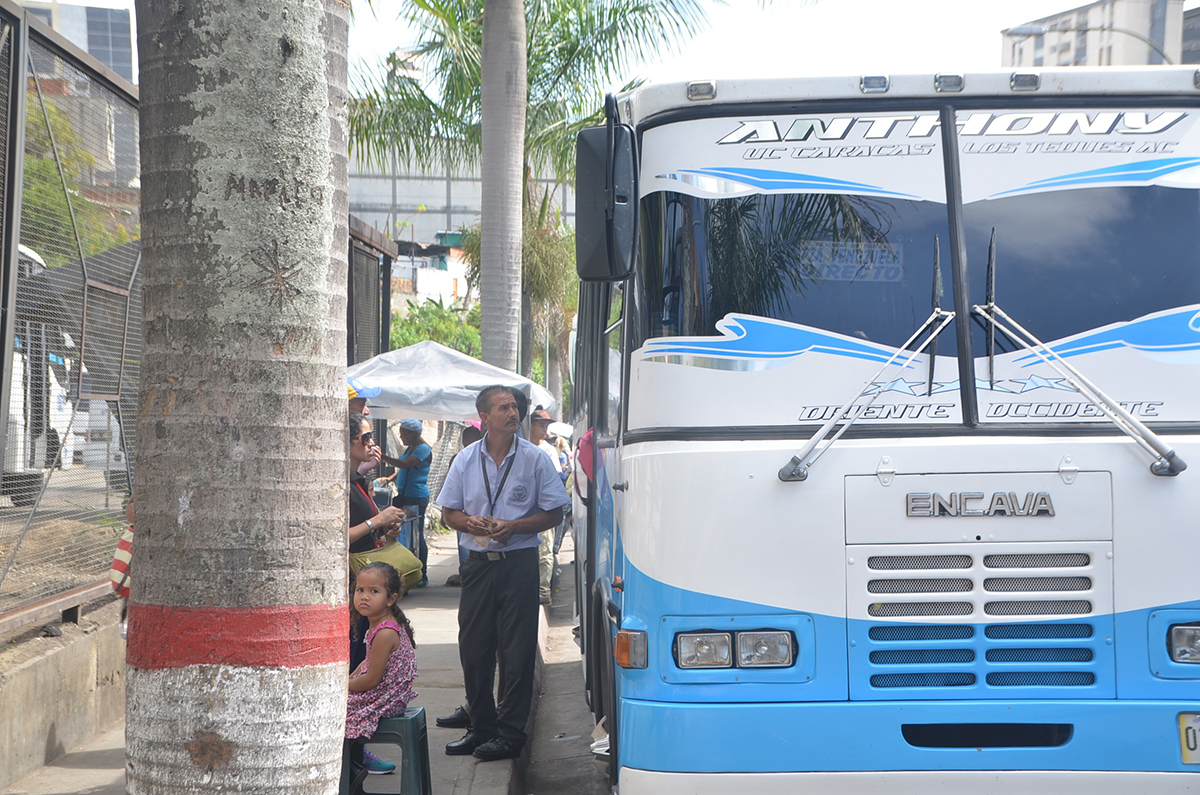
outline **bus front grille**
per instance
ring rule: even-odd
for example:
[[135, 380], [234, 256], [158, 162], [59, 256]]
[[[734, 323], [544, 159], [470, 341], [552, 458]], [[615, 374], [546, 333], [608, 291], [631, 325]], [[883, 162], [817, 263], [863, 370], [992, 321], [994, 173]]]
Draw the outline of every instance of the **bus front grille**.
[[1115, 662], [1112, 625], [1111, 544], [1107, 542], [938, 544], [910, 545], [847, 547], [850, 677], [851, 699], [1084, 698], [1115, 697]]

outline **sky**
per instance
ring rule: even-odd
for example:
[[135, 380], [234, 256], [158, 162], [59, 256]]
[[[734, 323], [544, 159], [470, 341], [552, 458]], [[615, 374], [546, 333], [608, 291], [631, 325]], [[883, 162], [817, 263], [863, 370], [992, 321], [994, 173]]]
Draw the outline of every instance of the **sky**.
[[[709, 28], [691, 41], [683, 51], [645, 65], [639, 76], [662, 82], [716, 78], [850, 74], [959, 73], [1000, 69], [1003, 29], [1086, 4], [1069, 0], [775, 0], [765, 6], [758, 0], [727, 0], [726, 5], [711, 4]], [[395, 0], [376, 0], [377, 19], [361, 0], [356, 1], [350, 44], [352, 67], [362, 69], [379, 62], [392, 50], [413, 42], [413, 34], [387, 10], [396, 6]], [[1200, 7], [1200, 0], [1185, 0], [1184, 9]]]

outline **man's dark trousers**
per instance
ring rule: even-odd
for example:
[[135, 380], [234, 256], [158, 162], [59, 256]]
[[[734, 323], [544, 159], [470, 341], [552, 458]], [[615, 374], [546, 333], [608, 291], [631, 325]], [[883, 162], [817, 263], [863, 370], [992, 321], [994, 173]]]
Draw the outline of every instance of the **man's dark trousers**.
[[[501, 736], [519, 747], [526, 742], [525, 728], [529, 715], [532, 698], [539, 611], [538, 548], [527, 548], [504, 553], [504, 559], [486, 560], [486, 553], [472, 551], [460, 566], [462, 584], [458, 617], [460, 655], [469, 712], [474, 732], [482, 738]], [[505, 671], [499, 714], [496, 707], [493, 692], [497, 653], [504, 659]]]

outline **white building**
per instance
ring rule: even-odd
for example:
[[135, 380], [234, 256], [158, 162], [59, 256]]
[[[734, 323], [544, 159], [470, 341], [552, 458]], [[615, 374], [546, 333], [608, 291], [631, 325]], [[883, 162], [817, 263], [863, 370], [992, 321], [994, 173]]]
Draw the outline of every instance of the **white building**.
[[[429, 173], [401, 164], [381, 172], [352, 158], [349, 173], [350, 213], [397, 242], [401, 252], [393, 264], [393, 310], [404, 313], [407, 299], [421, 304], [427, 299], [441, 299], [446, 306], [466, 298], [467, 284], [464, 264], [456, 248], [459, 230], [478, 224], [481, 211], [482, 189], [478, 169], [459, 174]], [[536, 187], [540, 192], [553, 191], [551, 205], [559, 211], [567, 224], [574, 225], [574, 193], [572, 187], [557, 186], [550, 180], [539, 180]], [[479, 300], [476, 292], [470, 299]]]
[[1183, 0], [1102, 0], [1003, 30], [1002, 66], [1008, 67], [1142, 65], [1164, 64], [1163, 53], [1174, 63], [1180, 63], [1183, 31]]
[[[481, 209], [482, 187], [478, 169], [461, 169], [453, 174], [449, 169], [427, 172], [402, 162], [390, 164], [386, 169], [373, 168], [356, 159], [351, 160], [349, 172], [350, 213], [398, 242], [422, 245], [434, 243], [439, 233], [455, 232], [478, 223]], [[574, 197], [572, 188], [557, 187], [549, 180], [538, 180], [539, 191], [549, 189], [555, 192], [552, 205], [562, 210], [565, 222], [574, 226]]]
[[1184, 12], [1182, 46], [1182, 55], [1181, 62], [1186, 63], [1200, 63], [1200, 7]]
[[[410, 300], [419, 305], [428, 300], [441, 300], [446, 307], [459, 302], [468, 303], [467, 265], [458, 246], [460, 233], [437, 233], [435, 244], [424, 246], [413, 246], [406, 241], [400, 241], [400, 252], [392, 265], [392, 311], [403, 315], [407, 314], [406, 302]], [[469, 304], [478, 300], [477, 292], [470, 297]]]

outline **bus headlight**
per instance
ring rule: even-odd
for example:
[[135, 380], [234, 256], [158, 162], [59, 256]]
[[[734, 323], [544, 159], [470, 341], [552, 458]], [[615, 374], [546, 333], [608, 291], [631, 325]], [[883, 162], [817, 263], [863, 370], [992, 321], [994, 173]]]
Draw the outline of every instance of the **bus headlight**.
[[732, 637], [730, 633], [700, 632], [696, 633], [681, 633], [676, 636], [676, 656], [680, 668], [727, 668], [733, 665], [731, 652], [732, 644]]
[[775, 631], [737, 632], [738, 667], [786, 667], [791, 665], [793, 658], [792, 637], [790, 632]]
[[1200, 663], [1200, 625], [1175, 625], [1170, 627], [1169, 634], [1169, 647], [1171, 659], [1175, 662], [1182, 663]]

